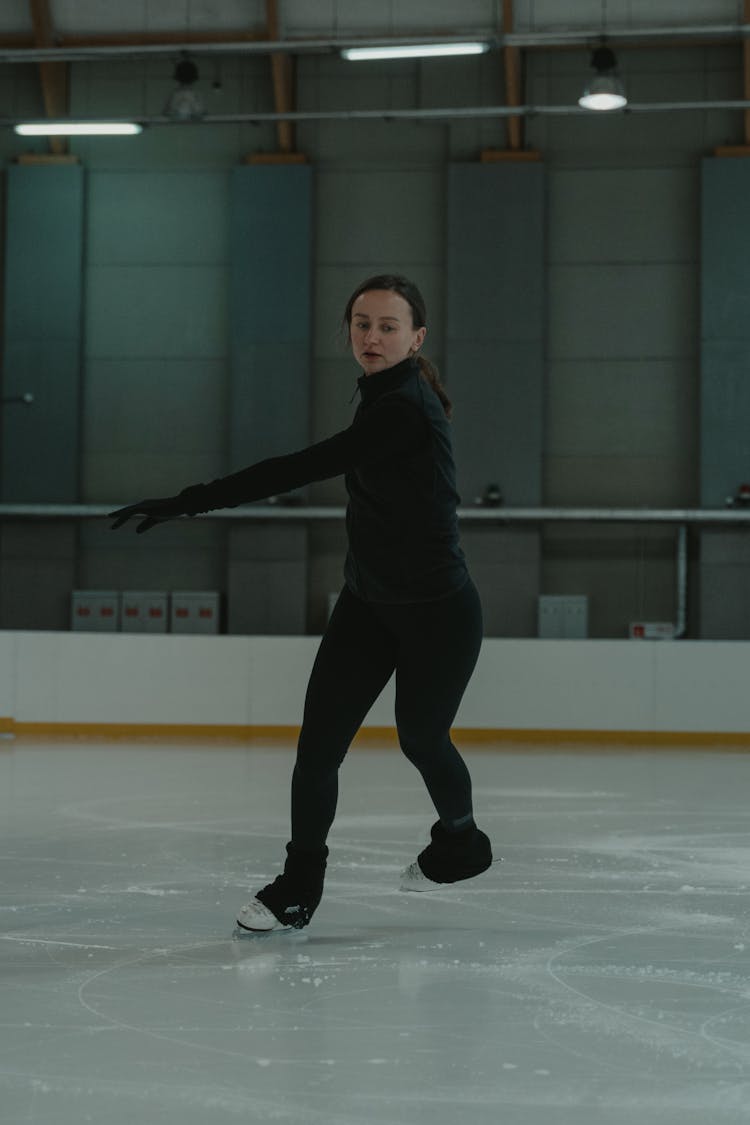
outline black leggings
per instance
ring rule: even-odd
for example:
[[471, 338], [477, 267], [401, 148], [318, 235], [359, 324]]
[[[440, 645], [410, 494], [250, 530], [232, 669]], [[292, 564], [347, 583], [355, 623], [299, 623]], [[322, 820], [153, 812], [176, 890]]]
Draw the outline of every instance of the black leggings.
[[396, 669], [395, 717], [401, 749], [421, 773], [442, 823], [450, 830], [473, 822], [471, 779], [465, 763], [450, 738], [450, 728], [478, 658], [483, 630], [481, 602], [471, 577], [459, 591], [442, 600], [407, 604], [376, 604], [364, 602], [344, 586], [320, 644], [309, 681], [292, 783], [292, 841], [298, 848], [313, 849], [324, 844], [335, 816], [338, 794], [338, 771], [357, 730]]

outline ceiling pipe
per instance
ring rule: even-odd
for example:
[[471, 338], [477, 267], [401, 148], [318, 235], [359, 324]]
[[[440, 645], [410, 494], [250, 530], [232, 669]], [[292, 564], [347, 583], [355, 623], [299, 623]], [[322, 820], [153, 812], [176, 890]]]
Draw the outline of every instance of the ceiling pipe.
[[[499, 33], [482, 30], [446, 36], [434, 35], [359, 38], [295, 39], [245, 39], [229, 38], [224, 42], [175, 39], [170, 42], [78, 45], [60, 36], [58, 46], [43, 49], [36, 47], [0, 48], [0, 63], [84, 62], [106, 59], [138, 59], [171, 55], [187, 50], [194, 54], [260, 55], [281, 53], [302, 54], [336, 54], [346, 47], [403, 46], [427, 43], [448, 44], [466, 40], [467, 36], [487, 42], [492, 49], [522, 48], [527, 50], [563, 47], [588, 47], [602, 40], [602, 28], [590, 29]], [[712, 41], [742, 42], [750, 35], [750, 25], [741, 23], [674, 27], [607, 28], [605, 35], [608, 43], [628, 47], [664, 45], [665, 41], [688, 43], [692, 41]]]
[[708, 24], [704, 25], [627, 28], [586, 29], [511, 33], [503, 37], [504, 44], [526, 49], [540, 49], [558, 47], [586, 47], [605, 38], [608, 43], [628, 46], [663, 45], [663, 41], [720, 40], [734, 42], [742, 40], [750, 34], [750, 27], [743, 24]]
[[[283, 113], [261, 112], [242, 114], [206, 115], [196, 122], [181, 122], [165, 116], [132, 115], [126, 118], [106, 118], [107, 121], [135, 121], [144, 126], [229, 125], [259, 125], [283, 121], [298, 122], [331, 121], [421, 121], [462, 120], [503, 118], [521, 114], [527, 117], [542, 116], [578, 116], [601, 121], [603, 115], [594, 113], [575, 104], [554, 105], [488, 106], [393, 110], [389, 109], [360, 110], [304, 111]], [[654, 103], [629, 103], [625, 109], [612, 111], [605, 115], [607, 120], [620, 116], [674, 112], [704, 112], [709, 110], [750, 111], [750, 100], [726, 100], [719, 101], [664, 102]], [[12, 127], [22, 121], [29, 123], [29, 119], [0, 117], [0, 127]]]
[[[28, 48], [0, 48], [0, 63], [30, 63], [54, 60], [62, 60], [74, 62], [95, 61], [106, 59], [139, 59], [173, 54], [185, 50], [192, 54], [261, 55], [280, 53], [305, 54], [337, 54], [346, 47], [368, 47], [411, 46], [425, 44], [449, 44], [466, 41], [467, 35], [438, 36], [424, 35], [407, 37], [383, 37], [363, 39], [297, 39], [212, 42], [187, 42], [177, 39], [171, 43], [134, 43], [130, 45], [60, 46], [47, 50]], [[491, 33], [483, 33], [471, 38], [478, 38], [494, 47], [501, 45], [497, 36]]]

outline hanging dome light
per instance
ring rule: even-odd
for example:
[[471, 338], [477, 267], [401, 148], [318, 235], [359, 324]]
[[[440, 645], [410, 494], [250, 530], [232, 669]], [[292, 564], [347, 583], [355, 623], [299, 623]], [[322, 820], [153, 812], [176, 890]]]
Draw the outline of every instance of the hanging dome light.
[[622, 108], [628, 104], [623, 85], [616, 72], [617, 63], [614, 53], [607, 46], [601, 46], [592, 52], [591, 64], [597, 74], [588, 82], [577, 103], [583, 108], [596, 111], [609, 111]]
[[173, 77], [178, 84], [178, 88], [174, 90], [168, 99], [164, 109], [164, 115], [179, 121], [198, 120], [204, 116], [205, 111], [201, 98], [192, 88], [193, 84], [199, 79], [199, 73], [196, 65], [188, 56], [187, 52], [183, 51], [180, 59], [176, 65]]

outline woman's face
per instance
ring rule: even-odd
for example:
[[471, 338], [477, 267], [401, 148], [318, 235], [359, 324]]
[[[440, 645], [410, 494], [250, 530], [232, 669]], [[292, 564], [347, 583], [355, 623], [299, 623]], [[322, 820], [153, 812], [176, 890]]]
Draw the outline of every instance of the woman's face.
[[420, 347], [426, 334], [426, 328], [413, 329], [411, 305], [399, 294], [388, 290], [369, 290], [359, 295], [353, 304], [350, 327], [350, 336], [353, 354], [366, 375], [395, 366]]

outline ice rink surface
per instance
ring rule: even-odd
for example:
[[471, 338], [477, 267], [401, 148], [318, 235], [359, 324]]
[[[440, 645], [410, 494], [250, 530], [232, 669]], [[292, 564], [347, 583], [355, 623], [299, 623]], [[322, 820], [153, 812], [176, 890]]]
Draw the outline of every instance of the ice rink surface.
[[430, 895], [398, 892], [398, 875], [426, 843], [434, 812], [418, 775], [396, 749], [354, 748], [344, 764], [324, 900], [307, 931], [234, 939], [236, 909], [281, 869], [287, 834], [292, 747], [0, 742], [0, 923], [0, 1121], [2, 1125], [291, 1123], [305, 1125], [711, 1125], [750, 1121], [750, 842], [748, 819], [750, 757], [725, 751], [566, 749], [464, 752], [474, 779], [476, 817], [505, 861], [472, 883]]

